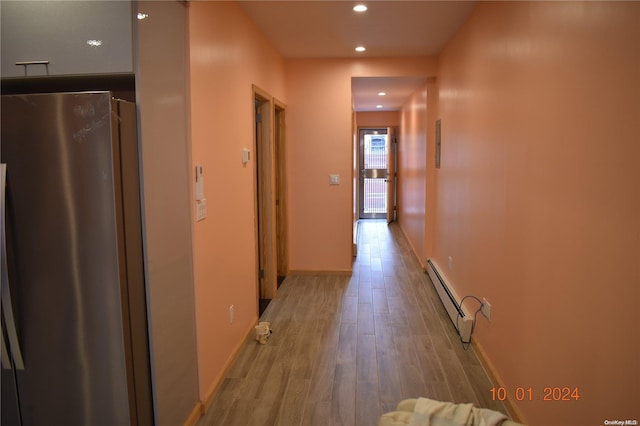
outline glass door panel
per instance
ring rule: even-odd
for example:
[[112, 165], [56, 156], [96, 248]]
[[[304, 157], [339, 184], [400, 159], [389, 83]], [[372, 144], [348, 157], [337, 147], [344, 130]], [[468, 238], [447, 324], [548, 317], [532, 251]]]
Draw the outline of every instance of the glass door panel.
[[387, 166], [388, 156], [387, 129], [361, 129], [359, 133], [360, 139], [360, 153], [359, 157], [360, 171], [359, 188], [360, 200], [359, 218], [366, 219], [387, 217]]

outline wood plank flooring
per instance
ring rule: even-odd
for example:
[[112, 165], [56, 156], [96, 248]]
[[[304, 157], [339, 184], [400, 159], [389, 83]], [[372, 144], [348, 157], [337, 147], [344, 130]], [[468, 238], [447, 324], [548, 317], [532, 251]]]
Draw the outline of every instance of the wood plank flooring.
[[471, 402], [478, 406], [506, 412], [502, 403], [491, 400], [489, 390], [492, 385], [472, 349], [463, 350], [453, 327], [427, 275], [421, 270], [397, 224], [388, 225], [383, 221], [361, 221], [359, 233], [358, 255], [353, 265], [353, 276], [288, 276], [260, 320], [271, 322], [274, 331], [268, 344], [260, 345], [251, 337], [247, 340], [221, 386], [209, 411], [199, 422], [198, 426], [298, 425], [339, 426], [376, 426], [382, 413], [394, 410], [399, 400], [421, 396], [460, 403]]

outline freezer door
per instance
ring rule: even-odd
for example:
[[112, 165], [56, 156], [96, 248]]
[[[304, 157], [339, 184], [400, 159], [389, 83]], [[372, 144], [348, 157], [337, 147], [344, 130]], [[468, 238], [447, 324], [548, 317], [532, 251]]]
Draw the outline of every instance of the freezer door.
[[23, 425], [129, 425], [129, 408], [124, 351], [118, 254], [118, 234], [116, 229], [110, 93], [97, 93], [2, 96], [2, 162], [7, 164], [7, 209], [6, 216], [8, 267], [9, 280], [15, 301], [14, 312], [25, 368], [15, 372]]

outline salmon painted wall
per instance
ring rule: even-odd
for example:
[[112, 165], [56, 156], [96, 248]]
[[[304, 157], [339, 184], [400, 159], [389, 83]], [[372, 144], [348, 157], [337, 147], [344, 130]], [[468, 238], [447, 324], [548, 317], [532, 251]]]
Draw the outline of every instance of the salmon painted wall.
[[438, 88], [436, 79], [432, 79], [426, 83], [427, 97], [427, 111], [426, 152], [427, 158], [426, 162], [425, 211], [425, 237], [423, 243], [423, 257], [419, 259], [423, 266], [427, 265], [425, 261], [433, 255], [433, 248], [435, 237], [435, 227], [437, 211], [437, 180], [436, 157], [436, 121], [439, 117], [438, 110]]
[[[433, 58], [398, 58], [394, 61], [372, 58], [360, 59], [289, 59], [285, 60], [288, 113], [288, 137], [289, 149], [287, 154], [289, 193], [290, 268], [295, 271], [351, 271], [352, 253], [353, 154], [351, 78], [366, 76], [435, 76], [437, 61]], [[329, 186], [329, 174], [341, 174], [341, 185]]]
[[[512, 399], [517, 386], [533, 389], [534, 400], [516, 403], [530, 425], [608, 424], [604, 420], [639, 419], [638, 390], [640, 383], [640, 325], [637, 312], [640, 291], [640, 53], [640, 3], [589, 2], [480, 3], [441, 55], [438, 77], [439, 93], [439, 115], [442, 120], [442, 167], [437, 173], [437, 212], [434, 257], [460, 295], [486, 297], [492, 304], [492, 322], [480, 317], [475, 336]], [[580, 400], [544, 402], [544, 387], [566, 387], [579, 390]], [[453, 259], [452, 269], [448, 267], [448, 255]]]
[[398, 151], [398, 171], [399, 175], [398, 184], [398, 223], [422, 266], [426, 266], [426, 261], [432, 254], [433, 247], [436, 206], [435, 135], [435, 122], [437, 118], [437, 87], [435, 79], [430, 79], [423, 87], [414, 92], [403, 106], [400, 112], [401, 124]]
[[[198, 163], [204, 165], [204, 190], [208, 206], [208, 218], [194, 224], [194, 259], [200, 395], [202, 400], [210, 395], [234, 352], [257, 320], [256, 264], [254, 160], [243, 166], [241, 161], [243, 147], [254, 151], [254, 136], [252, 83], [285, 102], [283, 60], [251, 22], [242, 9], [235, 2], [189, 2], [191, 92], [192, 156], [193, 166]], [[229, 305], [235, 307], [235, 322], [230, 324]]]
[[400, 115], [399, 111], [362, 111], [357, 113], [357, 126], [361, 128], [368, 127], [398, 127], [400, 124]]
[[[352, 255], [352, 184], [351, 180], [352, 160], [351, 148], [352, 132], [351, 81], [341, 61], [326, 60], [321, 62], [322, 66], [317, 66], [318, 61], [286, 60], [288, 116], [287, 124], [289, 149], [287, 153], [287, 164], [289, 215], [289, 267], [295, 271], [350, 271]], [[340, 174], [340, 185], [329, 185], [329, 174]]]
[[413, 93], [408, 101], [402, 106], [401, 115], [400, 135], [397, 150], [398, 175], [397, 190], [397, 218], [400, 226], [414, 252], [419, 259], [424, 259], [424, 250], [426, 206], [426, 168], [427, 154], [426, 150], [427, 120], [427, 90], [426, 86]]

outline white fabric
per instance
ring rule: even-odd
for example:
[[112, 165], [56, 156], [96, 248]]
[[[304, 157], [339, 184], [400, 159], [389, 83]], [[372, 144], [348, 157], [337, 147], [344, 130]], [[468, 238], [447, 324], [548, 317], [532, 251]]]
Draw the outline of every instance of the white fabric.
[[473, 404], [457, 404], [433, 400], [426, 398], [419, 398], [416, 403], [410, 426], [499, 426], [503, 421], [509, 419], [503, 414], [496, 411], [474, 407]]

